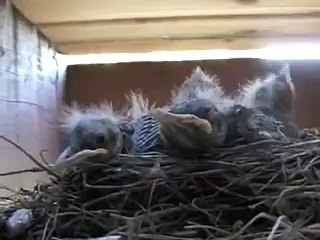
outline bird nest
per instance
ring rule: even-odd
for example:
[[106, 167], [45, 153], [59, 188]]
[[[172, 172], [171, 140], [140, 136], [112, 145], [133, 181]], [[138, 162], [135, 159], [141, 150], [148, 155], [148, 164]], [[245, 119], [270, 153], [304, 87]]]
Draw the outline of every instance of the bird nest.
[[86, 239], [94, 238], [107, 239], [111, 236], [120, 236], [124, 239], [178, 239], [182, 240], [191, 239], [269, 239], [316, 239], [320, 232], [320, 138], [316, 132], [310, 132], [305, 139], [290, 143], [271, 141], [264, 141], [218, 149], [212, 154], [190, 159], [174, 157], [158, 153], [151, 153], [140, 155], [120, 155], [113, 159], [91, 158], [77, 164], [52, 177], [50, 182], [35, 186], [32, 191], [23, 190], [17, 195], [9, 197], [10, 201], [6, 201], [4, 215], [21, 208], [31, 209], [33, 214], [33, 222], [23, 239]]

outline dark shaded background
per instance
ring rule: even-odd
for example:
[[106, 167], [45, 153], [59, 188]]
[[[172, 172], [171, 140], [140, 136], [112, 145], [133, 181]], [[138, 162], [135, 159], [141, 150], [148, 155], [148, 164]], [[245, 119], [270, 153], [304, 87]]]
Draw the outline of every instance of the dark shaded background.
[[[124, 103], [124, 94], [132, 90], [141, 89], [144, 94], [149, 98], [151, 102], [155, 102], [159, 105], [164, 104], [169, 98], [170, 90], [175, 86], [182, 82], [193, 70], [197, 66], [212, 74], [217, 74], [221, 79], [222, 85], [228, 93], [232, 93], [241, 84], [258, 77], [263, 77], [272, 71], [277, 71], [283, 64], [283, 62], [277, 61], [268, 61], [257, 59], [232, 59], [230, 60], [192, 61], [178, 62], [157, 62], [125, 63], [102, 65], [79, 65], [69, 66], [67, 70], [67, 76], [64, 94], [64, 101], [68, 103], [76, 101], [84, 105], [91, 103], [98, 103], [103, 100], [110, 100], [116, 105], [120, 105]], [[320, 61], [290, 61], [291, 69], [291, 74], [296, 88], [295, 119], [298, 125], [302, 127], [311, 127], [320, 126]]]

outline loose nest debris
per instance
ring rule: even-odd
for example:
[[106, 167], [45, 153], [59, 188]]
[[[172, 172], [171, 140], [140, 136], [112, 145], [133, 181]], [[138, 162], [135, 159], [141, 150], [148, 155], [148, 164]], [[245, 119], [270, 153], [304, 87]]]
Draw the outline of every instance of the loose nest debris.
[[222, 239], [226, 240], [237, 239], [319, 239], [320, 232], [320, 135], [316, 132], [310, 132], [306, 139], [291, 144], [272, 141], [266, 141], [216, 150], [215, 154], [197, 159], [179, 159], [157, 153], [153, 153], [136, 156], [123, 155], [111, 160], [91, 159], [61, 173], [59, 178], [53, 177], [49, 183], [36, 186], [33, 191], [22, 190], [19, 194], [9, 197], [4, 203], [4, 216], [9, 216], [13, 211], [23, 208], [32, 210], [33, 222], [26, 235], [20, 239], [72, 239], [112, 236], [120, 236], [124, 239], [181, 239]]

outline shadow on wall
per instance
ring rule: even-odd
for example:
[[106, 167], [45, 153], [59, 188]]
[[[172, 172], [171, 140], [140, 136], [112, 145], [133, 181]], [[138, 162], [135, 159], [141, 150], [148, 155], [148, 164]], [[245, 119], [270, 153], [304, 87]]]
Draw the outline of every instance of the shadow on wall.
[[[69, 66], [67, 70], [67, 78], [64, 93], [64, 102], [68, 104], [75, 101], [83, 105], [108, 100], [113, 102], [115, 106], [121, 106], [125, 100], [124, 95], [131, 90], [141, 90], [149, 98], [151, 102], [156, 102], [158, 106], [164, 104], [169, 99], [170, 91], [173, 87], [181, 83], [191, 72], [194, 67], [199, 66], [209, 73], [216, 74], [220, 77], [222, 86], [225, 88], [226, 92], [231, 93], [237, 89], [239, 85], [244, 83], [249, 80], [266, 76], [270, 72], [275, 71], [282, 66], [283, 62], [277, 61], [268, 61], [257, 59], [232, 59], [228, 60], [195, 61], [173, 62], [153, 62], [125, 63], [105, 65], [79, 65]], [[289, 61], [291, 68], [291, 74], [296, 87], [297, 98], [295, 105], [295, 119], [298, 125], [302, 127], [311, 127], [320, 126], [320, 84], [320, 61]]]

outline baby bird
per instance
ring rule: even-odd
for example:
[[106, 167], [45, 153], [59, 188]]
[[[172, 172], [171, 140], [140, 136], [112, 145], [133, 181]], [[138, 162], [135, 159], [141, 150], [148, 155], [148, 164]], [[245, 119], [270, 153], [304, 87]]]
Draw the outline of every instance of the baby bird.
[[86, 109], [81, 109], [76, 106], [66, 108], [64, 118], [61, 127], [64, 129], [68, 136], [68, 146], [59, 158], [59, 162], [72, 155], [84, 150], [88, 150], [105, 149], [107, 152], [107, 156], [111, 156], [121, 151], [122, 143], [122, 137], [119, 125], [118, 123], [120, 118], [112, 109], [111, 105], [103, 104], [98, 107], [94, 106]]
[[174, 151], [179, 153], [192, 154], [190, 153], [198, 154], [208, 152], [214, 146], [220, 146], [224, 143], [227, 127], [224, 117], [217, 109], [213, 103], [208, 100], [195, 98], [184, 102], [177, 103], [170, 107], [169, 111], [157, 110], [153, 111], [152, 114], [160, 123], [160, 132], [165, 145], [170, 151]]
[[162, 141], [160, 134], [160, 125], [157, 119], [153, 118], [150, 113], [154, 108], [155, 104], [150, 104], [148, 99], [143, 96], [141, 92], [131, 92], [127, 97], [129, 105], [129, 109], [127, 113], [127, 126], [125, 133], [125, 140], [126, 152], [135, 153], [142, 153], [154, 151], [159, 151], [163, 150], [163, 146]]
[[225, 116], [228, 124], [228, 128], [225, 141], [225, 144], [231, 144], [240, 139], [241, 139], [248, 143], [268, 139], [281, 140], [287, 139], [281, 131], [282, 123], [275, 118], [271, 114], [266, 114], [262, 111], [257, 108], [247, 108], [241, 105], [235, 105], [229, 109]]
[[224, 92], [215, 78], [211, 78], [207, 75], [198, 67], [173, 94], [171, 104], [165, 108], [153, 110], [151, 114], [154, 118], [158, 120], [160, 124], [160, 134], [167, 149], [181, 153], [199, 153], [208, 152], [212, 146], [220, 146], [224, 142], [227, 129], [226, 123], [223, 115], [216, 106], [219, 105], [221, 109], [225, 109]]
[[280, 70], [277, 74], [270, 74], [266, 79], [262, 80], [258, 79], [248, 84], [242, 89], [241, 98], [241, 104], [248, 108], [266, 108], [285, 116], [290, 118], [293, 112], [293, 109], [295, 97], [295, 89], [290, 73], [290, 68], [289, 64], [285, 64]]
[[[235, 125], [242, 129], [247, 128], [247, 133], [242, 132], [242, 137], [253, 141], [260, 137], [280, 139], [287, 138], [298, 138], [300, 134], [299, 128], [291, 121], [295, 97], [295, 89], [291, 78], [289, 65], [285, 64], [277, 74], [272, 74], [264, 80], [257, 80], [248, 84], [243, 88], [238, 100], [239, 104], [230, 109], [229, 114], [233, 126], [229, 129], [235, 129]], [[241, 132], [239, 128], [237, 132]], [[251, 130], [252, 134], [248, 134]]]
[[233, 99], [226, 95], [222, 87], [221, 87], [219, 78], [215, 75], [210, 75], [206, 73], [199, 67], [195, 68], [190, 76], [186, 78], [184, 82], [177, 88], [171, 92], [171, 101], [170, 106], [178, 103], [187, 101], [189, 99], [195, 99], [195, 98], [208, 100], [213, 103], [220, 112], [224, 112], [227, 109], [234, 104]]

